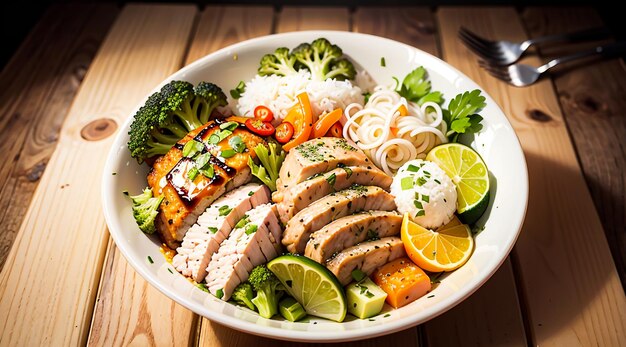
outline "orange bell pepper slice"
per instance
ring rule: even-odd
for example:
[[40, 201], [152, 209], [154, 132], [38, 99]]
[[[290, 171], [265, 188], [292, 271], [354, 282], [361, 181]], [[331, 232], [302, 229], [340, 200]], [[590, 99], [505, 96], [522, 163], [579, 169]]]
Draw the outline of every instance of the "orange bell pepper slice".
[[334, 124], [340, 119], [343, 113], [342, 109], [338, 108], [328, 113], [324, 114], [314, 123], [312, 131], [310, 137], [311, 139], [323, 137], [328, 131], [332, 126]]
[[287, 151], [308, 140], [312, 130], [312, 112], [310, 103], [307, 92], [303, 92], [297, 96], [298, 102], [288, 113], [284, 120], [292, 125], [294, 129], [294, 134], [292, 140], [283, 145], [283, 149]]

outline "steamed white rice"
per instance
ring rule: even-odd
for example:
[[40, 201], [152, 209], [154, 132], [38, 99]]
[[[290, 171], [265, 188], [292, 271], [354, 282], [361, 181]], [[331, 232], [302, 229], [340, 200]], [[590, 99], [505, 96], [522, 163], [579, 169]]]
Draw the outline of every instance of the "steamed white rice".
[[273, 112], [278, 123], [285, 117], [289, 109], [295, 105], [297, 101], [296, 96], [304, 91], [308, 94], [314, 116], [329, 112], [337, 108], [343, 108], [352, 103], [364, 103], [364, 97], [360, 88], [349, 81], [339, 81], [332, 79], [324, 81], [311, 81], [309, 72], [301, 69], [297, 74], [286, 76], [271, 75], [267, 76], [255, 76], [251, 81], [247, 82], [245, 91], [232, 107], [241, 115], [251, 117], [255, 106], [262, 105], [269, 107]]

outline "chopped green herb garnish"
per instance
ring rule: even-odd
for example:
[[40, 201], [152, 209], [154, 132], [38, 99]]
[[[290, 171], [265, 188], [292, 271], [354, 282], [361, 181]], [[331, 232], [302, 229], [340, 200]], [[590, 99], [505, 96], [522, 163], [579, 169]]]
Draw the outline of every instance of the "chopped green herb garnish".
[[429, 201], [429, 195], [422, 195], [422, 201], [423, 201], [428, 203]]
[[173, 271], [169, 268], [167, 268], [168, 271], [172, 274], [173, 274]]
[[367, 275], [360, 269], [356, 269], [352, 271], [351, 275], [354, 280], [358, 282], [362, 281]]
[[220, 137], [219, 136], [215, 134], [211, 134], [211, 135], [208, 140], [209, 143], [213, 145], [217, 145], [220, 141]]
[[218, 229], [217, 227], [208, 227], [209, 232], [212, 234], [213, 234], [217, 233]]
[[233, 99], [239, 99], [244, 92], [245, 92], [246, 86], [244, 82], [245, 81], [240, 81], [236, 87], [234, 89], [230, 90], [230, 94]]
[[380, 66], [385, 67], [386, 67], [386, 62], [384, 57], [381, 57], [380, 64]]
[[187, 171], [187, 176], [189, 180], [194, 181], [197, 176], [198, 176], [199, 172], [198, 168], [194, 166], [195, 167], [193, 167]]
[[377, 231], [370, 229], [368, 230], [368, 234], [367, 236], [369, 240], [379, 239], [379, 235]]
[[385, 318], [390, 317], [390, 314], [388, 313], [383, 316]]
[[420, 208], [418, 209], [423, 209], [423, 206], [421, 202], [417, 200], [414, 200], [414, 203], [415, 207]]
[[414, 172], [418, 172], [419, 170], [420, 169], [416, 166], [411, 164], [407, 167], [407, 171]]
[[243, 215], [245, 216], [239, 220], [235, 226], [235, 228], [241, 228], [245, 226], [249, 221], [249, 217], [247, 215]]
[[239, 153], [243, 153], [246, 148], [246, 146], [244, 142], [242, 140], [240, 136], [233, 136], [229, 141], [230, 146], [237, 152]]
[[374, 296], [374, 294], [368, 290], [368, 291], [365, 292], [365, 296], [369, 298], [375, 297]]
[[356, 286], [360, 288], [360, 294], [364, 294], [367, 290], [368, 292], [368, 287], [364, 285], [360, 284], [359, 284]]
[[238, 153], [235, 150], [231, 149], [221, 150], [221, 157], [225, 158], [229, 158], [234, 156], [234, 155]]
[[422, 186], [428, 181], [425, 178], [421, 177], [420, 176], [417, 180], [417, 184], [418, 186]]
[[194, 140], [190, 140], [185, 144], [183, 148], [182, 153], [184, 157], [194, 157], [197, 153], [202, 151], [204, 149], [204, 145], [203, 144], [199, 142]]
[[423, 216], [425, 215], [425, 211], [424, 210], [420, 210], [416, 213], [415, 217]]
[[209, 293], [209, 291], [206, 285], [202, 283], [197, 283], [196, 286], [198, 288], [205, 292]]
[[250, 191], [250, 193], [249, 191], [247, 195], [249, 196], [253, 196], [254, 195], [254, 191]]
[[434, 179], [434, 182], [438, 183], [436, 184], [441, 184], [441, 183], [438, 179]]
[[153, 264], [154, 262], [152, 258], [150, 257], [152, 256], [147, 256], [147, 259], [150, 264]]
[[206, 167], [209, 163], [211, 157], [211, 153], [207, 152], [197, 156], [196, 160], [195, 158], [196, 167], [199, 169], [205, 169]]
[[435, 296], [434, 294], [427, 296], [427, 298], [431, 298]]
[[215, 174], [215, 173], [214, 169], [212, 165], [210, 165], [205, 169], [200, 169], [199, 172], [203, 175], [208, 178], [213, 178]]
[[326, 182], [327, 181], [329, 185], [334, 186], [334, 185], [336, 181], [336, 175], [337, 174], [333, 173], [331, 175], [326, 178]]
[[218, 211], [219, 211], [219, 216], [225, 216], [229, 214], [232, 210], [228, 205], [223, 205], [225, 206], [221, 206]]
[[224, 295], [223, 289], [218, 289], [215, 296], [220, 299], [222, 299]]
[[406, 190], [411, 189], [415, 186], [414, 185], [413, 177], [403, 177], [401, 180], [401, 186], [402, 190]]
[[431, 175], [430, 172], [429, 172], [425, 170], [423, 172], [426, 176], [430, 176]]
[[220, 124], [219, 128], [222, 130], [226, 129], [232, 132], [233, 131], [240, 125], [236, 122], [229, 121], [229, 122], [224, 123]]
[[258, 230], [258, 226], [253, 224], [248, 224], [245, 228], [245, 232], [248, 236], [249, 235], [256, 232]]

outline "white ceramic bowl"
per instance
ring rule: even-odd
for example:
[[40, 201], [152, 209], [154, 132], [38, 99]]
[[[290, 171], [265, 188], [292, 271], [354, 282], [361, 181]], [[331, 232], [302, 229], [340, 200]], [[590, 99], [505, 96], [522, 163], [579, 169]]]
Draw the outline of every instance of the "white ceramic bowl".
[[[296, 323], [275, 319], [269, 321], [246, 309], [222, 301], [200, 290], [173, 269], [160, 253], [158, 238], [145, 236], [137, 227], [132, 216], [130, 200], [121, 193], [125, 190], [137, 195], [147, 184], [145, 178], [148, 168], [132, 159], [126, 146], [133, 111], [118, 133], [105, 165], [102, 185], [104, 213], [110, 232], [118, 247], [132, 266], [147, 280], [167, 296], [198, 314], [235, 329], [258, 335], [293, 341], [344, 341], [384, 335], [420, 324], [450, 309], [468, 297], [492, 276], [512, 249], [522, 225], [527, 203], [528, 183], [525, 159], [516, 135], [506, 117], [493, 100], [483, 91], [487, 99], [487, 106], [482, 112], [484, 128], [470, 145], [482, 155], [492, 175], [490, 204], [487, 212], [479, 222], [485, 228], [476, 237], [476, 247], [469, 261], [459, 269], [445, 276], [430, 294], [398, 310], [385, 307], [386, 312], [370, 320], [349, 319], [341, 323], [312, 318]], [[481, 87], [457, 70], [441, 60], [416, 48], [392, 40], [357, 33], [326, 31], [308, 31], [267, 36], [239, 43], [222, 49], [195, 62], [175, 73], [162, 83], [175, 79], [197, 83], [204, 80], [216, 83], [227, 93], [241, 80], [246, 81], [254, 77], [261, 56], [281, 46], [294, 47], [302, 42], [308, 42], [323, 36], [343, 48], [344, 52], [360, 67], [366, 69], [378, 83], [390, 83], [392, 76], [402, 77], [421, 64], [428, 70], [434, 90], [442, 91], [447, 101], [460, 92]], [[386, 67], [380, 67], [381, 57], [385, 57]], [[160, 89], [160, 84], [151, 93]], [[148, 262], [149, 255], [154, 263]]]

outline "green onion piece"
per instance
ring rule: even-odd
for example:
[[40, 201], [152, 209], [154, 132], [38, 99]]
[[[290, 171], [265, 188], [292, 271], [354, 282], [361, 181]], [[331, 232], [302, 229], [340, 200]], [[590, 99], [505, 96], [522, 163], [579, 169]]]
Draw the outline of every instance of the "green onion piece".
[[423, 209], [423, 206], [421, 202], [417, 200], [414, 200], [414, 203], [415, 207], [420, 208], [418, 209]]
[[420, 210], [416, 213], [415, 217], [423, 216], [425, 215], [425, 211], [424, 210]]
[[386, 62], [384, 57], [381, 57], [380, 64], [380, 66], [385, 67], [386, 67]]
[[231, 208], [227, 205], [223, 205], [225, 206], [221, 206], [218, 211], [219, 211], [219, 216], [225, 216], [229, 214], [231, 212], [232, 208]]
[[407, 171], [414, 172], [418, 172], [419, 170], [420, 169], [416, 166], [411, 164], [407, 167]]
[[420, 176], [417, 180], [417, 182], [418, 186], [422, 186], [423, 185], [427, 182], [425, 178], [421, 177]]
[[204, 149], [204, 145], [203, 144], [199, 142], [194, 140], [190, 140], [184, 145], [182, 153], [184, 157], [191, 157], [195, 156], [198, 152], [200, 152]]
[[253, 196], [254, 195], [254, 191], [250, 191], [249, 193], [248, 191], [248, 196]]
[[427, 195], [422, 195], [422, 199], [423, 201], [428, 203], [429, 201], [429, 196]]
[[233, 99], [239, 99], [244, 92], [245, 92], [246, 87], [244, 81], [240, 81], [238, 85], [235, 88], [235, 89], [230, 90], [230, 94]]
[[239, 153], [243, 153], [246, 148], [246, 146], [244, 142], [242, 140], [240, 136], [233, 136], [229, 141], [230, 146], [237, 152]]
[[217, 135], [215, 134], [213, 134], [209, 137], [208, 142], [213, 145], [217, 145], [220, 141], [220, 137]]
[[347, 167], [342, 168], [344, 169], [344, 170], [347, 174], [346, 178], [350, 178], [350, 176], [351, 176], [353, 172], [352, 169], [351, 169]]
[[222, 299], [224, 295], [223, 289], [218, 289], [216, 292], [216, 297], [220, 299]]
[[366, 297], [370, 298], [374, 297], [374, 296], [373, 292], [372, 294], [369, 290], [365, 292]]
[[218, 230], [217, 227], [208, 227], [209, 232], [213, 234], [217, 233]]
[[198, 168], [194, 166], [195, 167], [193, 167], [187, 171], [187, 176], [189, 180], [194, 181], [197, 176], [199, 173], [199, 172]]
[[441, 184], [441, 183], [438, 179], [434, 179], [434, 182], [438, 183], [436, 184]]
[[212, 155], [208, 152], [201, 154], [195, 159], [196, 166], [200, 169], [205, 169], [206, 167], [209, 163], [211, 156]]
[[214, 167], [211, 165], [210, 165], [205, 169], [200, 169], [199, 172], [204, 176], [212, 179], [215, 175]]
[[150, 257], [152, 256], [148, 256], [147, 258], [150, 264], [153, 264], [154, 262], [152, 258]]
[[413, 177], [403, 177], [401, 180], [401, 186], [402, 190], [406, 190], [411, 189], [415, 186], [414, 185]]
[[248, 236], [249, 235], [256, 232], [258, 228], [258, 226], [257, 225], [249, 224], [245, 227], [245, 232]]
[[359, 282], [363, 280], [367, 275], [360, 269], [356, 269], [351, 272], [351, 274], [352, 278], [356, 281]]
[[205, 284], [201, 283], [197, 283], [196, 286], [198, 288], [202, 290], [203, 291], [208, 293], [209, 291]]
[[224, 158], [229, 158], [234, 156], [234, 155], [238, 153], [235, 150], [231, 149], [221, 150], [221, 156]]
[[219, 128], [222, 130], [226, 129], [230, 131], [234, 131], [239, 125], [237, 122], [233, 122], [231, 121], [229, 122], [228, 122], [220, 124]]
[[246, 216], [245, 214], [243, 218], [242, 218], [236, 223], [235, 228], [241, 228], [245, 226], [249, 221], [247, 214]]
[[334, 186], [334, 185], [336, 181], [336, 175], [337, 174], [333, 173], [328, 177], [326, 178], [326, 182], [327, 181], [329, 185]]

